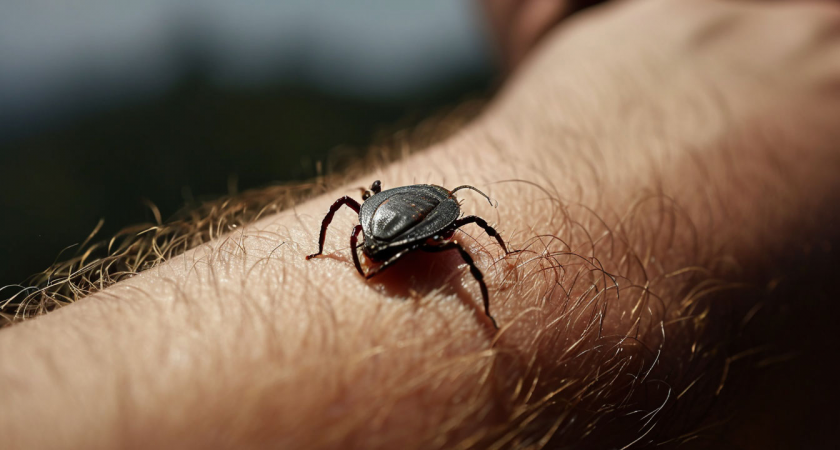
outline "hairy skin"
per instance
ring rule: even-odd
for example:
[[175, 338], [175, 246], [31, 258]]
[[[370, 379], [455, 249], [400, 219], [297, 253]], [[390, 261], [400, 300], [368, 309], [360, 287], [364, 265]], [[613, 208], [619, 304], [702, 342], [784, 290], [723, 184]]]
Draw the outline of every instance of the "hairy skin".
[[[829, 224], [836, 218], [840, 131], [840, 7], [826, 3], [776, 4], [636, 1], [599, 8], [569, 21], [550, 35], [479, 120], [446, 141], [188, 251], [55, 312], [0, 332], [0, 369], [0, 383], [7, 387], [0, 409], [0, 433], [12, 448], [194, 448], [217, 447], [305, 448], [602, 448], [670, 442], [696, 427], [713, 399], [724, 389], [733, 334], [781, 265], [798, 263], [794, 248], [835, 238]], [[356, 274], [346, 247], [356, 218], [349, 210], [337, 213], [327, 237], [326, 257], [305, 261], [316, 248], [320, 221], [334, 198], [355, 194], [375, 178], [386, 188], [419, 182], [452, 186], [469, 182], [485, 190], [500, 204], [497, 210], [465, 192], [463, 211], [492, 220], [511, 247], [523, 251], [504, 257], [494, 241], [472, 225], [455, 235], [473, 253], [489, 284], [492, 311], [503, 330], [495, 334], [481, 311], [478, 288], [456, 254], [414, 255], [368, 283]]]

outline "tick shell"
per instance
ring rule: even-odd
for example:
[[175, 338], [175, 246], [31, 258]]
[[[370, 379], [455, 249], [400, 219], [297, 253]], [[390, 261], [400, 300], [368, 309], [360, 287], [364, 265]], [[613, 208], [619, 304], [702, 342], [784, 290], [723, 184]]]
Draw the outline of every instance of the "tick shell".
[[362, 204], [359, 215], [364, 235], [364, 252], [374, 260], [382, 260], [404, 248], [424, 241], [439, 234], [451, 226], [460, 215], [460, 206], [450, 191], [440, 186], [420, 184], [395, 188], [383, 191], [370, 197]]

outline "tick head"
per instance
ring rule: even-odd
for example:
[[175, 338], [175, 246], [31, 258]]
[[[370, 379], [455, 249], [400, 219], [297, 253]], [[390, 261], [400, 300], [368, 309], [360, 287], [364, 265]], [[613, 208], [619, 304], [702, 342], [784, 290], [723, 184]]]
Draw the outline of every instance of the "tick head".
[[381, 184], [380, 180], [377, 180], [372, 183], [370, 189], [364, 191], [362, 195], [362, 200], [366, 200], [372, 196], [372, 195], [377, 194], [381, 192]]

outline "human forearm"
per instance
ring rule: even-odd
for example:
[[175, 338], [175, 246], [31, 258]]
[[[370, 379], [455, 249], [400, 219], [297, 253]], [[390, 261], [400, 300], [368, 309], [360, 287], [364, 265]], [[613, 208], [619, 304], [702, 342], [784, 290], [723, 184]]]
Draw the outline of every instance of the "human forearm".
[[[615, 374], [649, 369], [654, 355], [644, 355], [629, 334], [654, 350], [662, 343], [658, 327], [689, 284], [698, 282], [690, 273], [667, 282], [663, 276], [684, 267], [705, 265], [691, 249], [677, 247], [691, 218], [680, 216], [674, 203], [656, 212], [664, 198], [643, 193], [644, 186], [624, 185], [625, 197], [576, 196], [599, 191], [582, 145], [566, 142], [577, 166], [561, 171], [527, 163], [552, 141], [521, 141], [522, 152], [492, 140], [482, 121], [465, 134], [278, 215], [271, 216], [46, 317], [3, 332], [5, 359], [21, 362], [4, 368], [7, 377], [25, 373], [28, 378], [5, 405], [6, 425], [19, 430], [49, 403], [70, 428], [43, 434], [18, 435], [22, 446], [36, 438], [94, 447], [93, 437], [105, 448], [139, 441], [145, 446], [203, 446], [216, 442], [220, 433], [234, 443], [281, 442], [290, 446], [392, 445], [428, 447], [438, 439], [449, 444], [474, 437], [492, 439], [559, 399], [544, 397], [569, 382], [560, 397], [571, 403], [598, 368], [628, 362]], [[487, 190], [500, 207], [494, 211], [479, 196], [464, 195], [464, 209], [491, 219], [512, 248], [524, 251], [502, 260], [499, 248], [476, 227], [455, 236], [473, 252], [490, 285], [491, 310], [504, 330], [496, 337], [481, 313], [477, 285], [455, 256], [416, 256], [367, 284], [353, 271], [346, 245], [355, 217], [349, 210], [338, 213], [327, 237], [326, 252], [339, 258], [303, 259], [316, 248], [318, 225], [328, 205], [340, 195], [357, 195], [356, 187], [381, 178], [387, 187], [422, 181], [450, 186], [470, 181]], [[604, 345], [619, 348], [636, 360], [592, 350]], [[680, 223], [667, 223], [668, 233], [654, 237], [659, 225], [674, 214]], [[670, 351], [680, 353], [689, 342], [669, 342]], [[624, 395], [629, 387], [622, 382], [609, 395]], [[648, 196], [653, 203], [634, 204]]]
[[[642, 67], [616, 55], [593, 63], [573, 49], [593, 43], [580, 22], [567, 38], [556, 37], [478, 122], [450, 140], [350, 182], [320, 197], [231, 233], [51, 315], [1, 332], [4, 365], [0, 377], [17, 386], [0, 412], [2, 432], [16, 442], [108, 447], [143, 441], [143, 446], [255, 445], [301, 447], [452, 447], [456, 444], [527, 443], [555, 433], [560, 443], [573, 443], [598, 424], [597, 437], [626, 443], [635, 439], [610, 430], [627, 419], [643, 434], [676, 404], [713, 397], [722, 376], [710, 370], [722, 362], [721, 333], [738, 315], [716, 316], [718, 309], [735, 310], [754, 299], [749, 293], [725, 296], [734, 283], [759, 281], [780, 264], [763, 253], [767, 241], [781, 249], [796, 247], [821, 214], [829, 214], [835, 160], [818, 109], [785, 123], [764, 119], [757, 133], [751, 126], [767, 108], [752, 109], [739, 93], [750, 83], [731, 74], [705, 85], [713, 73], [687, 63], [707, 57], [689, 54], [679, 72], [644, 51], [650, 43], [631, 42]], [[339, 212], [328, 234], [325, 259], [305, 260], [316, 248], [318, 227], [329, 204], [340, 195], [355, 195], [374, 179], [382, 179], [386, 188], [421, 182], [453, 186], [469, 182], [487, 191], [500, 206], [493, 210], [478, 197], [464, 194], [464, 210], [488, 218], [517, 253], [504, 258], [495, 242], [473, 226], [454, 236], [472, 252], [489, 283], [491, 310], [503, 329], [496, 335], [483, 318], [476, 283], [454, 255], [414, 256], [368, 283], [353, 270], [346, 244], [356, 217], [348, 211]], [[792, 124], [813, 132], [790, 145], [775, 138], [755, 145], [768, 129], [787, 135]], [[63, 428], [44, 434], [23, 434], [27, 424], [48, 414]], [[592, 30], [595, 35], [610, 29], [632, 42], [618, 24], [664, 22], [660, 16], [624, 19]], [[762, 199], [769, 186], [779, 193], [772, 205]], [[774, 187], [781, 166], [789, 182]], [[667, 74], [651, 78], [650, 65]], [[604, 45], [587, 54], [607, 54]], [[801, 86], [790, 96], [803, 99]], [[733, 170], [732, 161], [750, 166]], [[750, 275], [731, 269], [749, 267]]]

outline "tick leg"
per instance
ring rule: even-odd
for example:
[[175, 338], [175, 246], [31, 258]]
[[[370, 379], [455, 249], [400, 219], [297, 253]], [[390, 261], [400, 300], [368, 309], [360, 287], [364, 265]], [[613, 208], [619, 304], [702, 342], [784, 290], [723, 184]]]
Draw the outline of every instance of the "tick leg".
[[358, 272], [365, 278], [365, 274], [361, 267], [357, 251], [358, 234], [362, 231], [362, 225], [356, 225], [353, 229], [350, 239], [350, 244], [351, 252], [354, 264]]
[[352, 198], [348, 196], [343, 196], [334, 202], [326, 216], [324, 217], [320, 231], [319, 244], [318, 252], [307, 256], [307, 260], [322, 254], [326, 235], [327, 229], [332, 220], [335, 213], [341, 206], [345, 205], [351, 208], [358, 214], [360, 210], [360, 204]]
[[[489, 296], [486, 284], [482, 272], [476, 266], [470, 254], [455, 240], [439, 246], [424, 246], [419, 248], [428, 252], [441, 252], [449, 250], [457, 249], [464, 261], [469, 267], [472, 274], [479, 284], [482, 295], [485, 313], [492, 323], [495, 328], [499, 329], [498, 324], [490, 313], [489, 308]], [[466, 219], [474, 218], [483, 221], [482, 219], [472, 216], [463, 218]], [[492, 236], [494, 235], [487, 232]], [[486, 222], [483, 224], [486, 226]]]
[[454, 228], [456, 229], [470, 223], [474, 223], [483, 229], [490, 236], [495, 238], [506, 254], [510, 254], [502, 238], [494, 228], [488, 225], [486, 221], [480, 217], [471, 215], [458, 219], [454, 222]]

